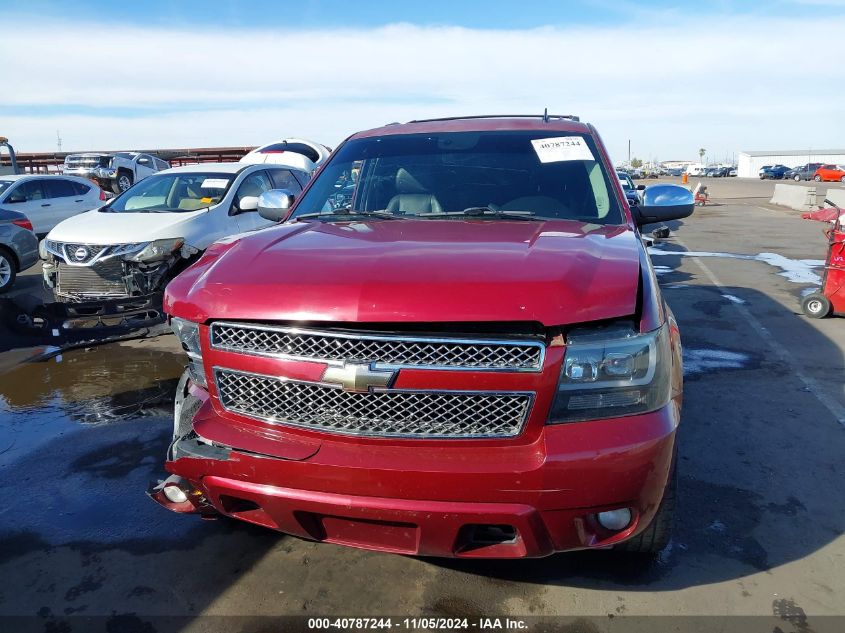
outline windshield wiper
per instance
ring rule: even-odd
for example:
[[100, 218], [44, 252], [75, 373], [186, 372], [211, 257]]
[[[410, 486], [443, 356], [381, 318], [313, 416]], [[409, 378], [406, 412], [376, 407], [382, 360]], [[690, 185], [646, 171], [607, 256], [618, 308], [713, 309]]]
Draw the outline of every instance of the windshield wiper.
[[538, 217], [533, 212], [523, 211], [505, 211], [494, 209], [488, 206], [479, 206], [477, 207], [468, 207], [462, 211], [429, 213], [416, 216], [422, 218], [426, 218], [461, 217], [493, 217], [503, 219], [529, 221], [545, 220], [547, 218]]
[[297, 216], [293, 218], [294, 222], [304, 219], [321, 218], [330, 219], [342, 219], [346, 220], [351, 217], [371, 217], [391, 220], [402, 219], [402, 217], [389, 212], [379, 211], [360, 211], [352, 210], [351, 207], [341, 207], [330, 212], [320, 213], [310, 213]]

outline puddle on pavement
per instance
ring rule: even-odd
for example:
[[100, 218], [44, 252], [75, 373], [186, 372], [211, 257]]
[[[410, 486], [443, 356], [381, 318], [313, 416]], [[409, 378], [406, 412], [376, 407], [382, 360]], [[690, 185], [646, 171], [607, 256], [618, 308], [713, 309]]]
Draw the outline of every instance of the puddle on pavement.
[[22, 538], [37, 544], [87, 543], [105, 545], [149, 543], [149, 547], [162, 547], [165, 540], [179, 538], [198, 524], [192, 521], [174, 521], [174, 516], [148, 500], [145, 494], [149, 482], [163, 476], [165, 455], [172, 431], [172, 408], [177, 382], [184, 368], [185, 356], [160, 345], [108, 345], [65, 352], [55, 358], [19, 364], [0, 374], [0, 496], [19, 499], [22, 481], [28, 498], [26, 519], [16, 512], [0, 512], [0, 543]]
[[19, 421], [58, 410], [77, 422], [89, 424], [105, 423], [130, 416], [157, 414], [168, 415], [172, 405], [176, 385], [186, 363], [183, 355], [166, 351], [117, 345], [106, 345], [97, 347], [69, 351], [44, 360], [20, 363], [0, 375], [0, 420], [12, 415]]

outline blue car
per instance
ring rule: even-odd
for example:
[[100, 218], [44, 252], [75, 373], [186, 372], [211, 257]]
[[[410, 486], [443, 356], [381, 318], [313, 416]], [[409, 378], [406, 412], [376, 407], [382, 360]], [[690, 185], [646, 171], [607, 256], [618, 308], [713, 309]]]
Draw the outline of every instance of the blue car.
[[621, 186], [628, 202], [630, 207], [640, 204], [640, 191], [646, 188], [644, 185], [635, 186], [631, 177], [627, 172], [618, 171], [617, 174]]
[[763, 167], [759, 173], [760, 179], [774, 179], [776, 180], [784, 178], [784, 174], [790, 170], [790, 168], [780, 164]]

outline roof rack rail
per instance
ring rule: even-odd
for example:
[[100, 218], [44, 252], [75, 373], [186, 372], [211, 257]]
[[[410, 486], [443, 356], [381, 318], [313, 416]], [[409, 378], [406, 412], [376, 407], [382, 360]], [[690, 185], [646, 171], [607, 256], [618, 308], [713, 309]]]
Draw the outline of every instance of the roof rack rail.
[[425, 119], [421, 119], [409, 121], [409, 123], [418, 123], [444, 121], [497, 118], [540, 118], [547, 122], [551, 119], [564, 119], [576, 122], [580, 122], [580, 118], [575, 115], [555, 115], [545, 113], [541, 114], [505, 114], [483, 115], [457, 116]]

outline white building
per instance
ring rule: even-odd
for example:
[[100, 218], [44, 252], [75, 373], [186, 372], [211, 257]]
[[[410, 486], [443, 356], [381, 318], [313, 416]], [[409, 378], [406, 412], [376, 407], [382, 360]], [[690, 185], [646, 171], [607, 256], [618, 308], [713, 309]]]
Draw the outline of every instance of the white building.
[[759, 169], [766, 165], [782, 164], [788, 167], [793, 167], [811, 163], [818, 163], [845, 164], [845, 149], [836, 150], [826, 149], [817, 150], [807, 149], [805, 150], [763, 151], [745, 151], [739, 152], [737, 169], [739, 177], [758, 177]]

